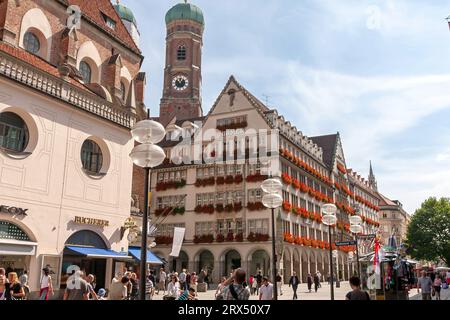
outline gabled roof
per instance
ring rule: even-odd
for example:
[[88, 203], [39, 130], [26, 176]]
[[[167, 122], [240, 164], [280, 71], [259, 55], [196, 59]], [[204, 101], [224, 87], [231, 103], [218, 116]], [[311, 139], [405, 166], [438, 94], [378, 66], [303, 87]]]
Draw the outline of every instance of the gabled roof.
[[397, 206], [397, 204], [385, 196], [378, 192], [378, 194], [380, 198], [379, 206]]
[[329, 135], [319, 136], [314, 137], [310, 137], [311, 140], [320, 147], [322, 148], [323, 154], [323, 160], [326, 165], [330, 168], [333, 168], [334, 161], [337, 149], [338, 139], [338, 134], [333, 134]]
[[208, 113], [205, 119], [205, 122], [217, 106], [222, 96], [227, 93], [226, 90], [230, 85], [232, 83], [234, 83], [244, 95], [248, 100], [256, 109], [271, 128], [273, 127], [272, 123], [269, 120], [266, 115], [266, 114], [270, 109], [259, 100], [237, 81], [233, 75], [231, 75], [228, 80], [226, 84]]
[[[63, 0], [61, 1], [69, 5], [76, 5], [80, 8], [83, 15], [89, 20], [111, 36], [122, 42], [127, 47], [137, 54], [141, 55], [141, 50], [137, 46], [119, 16], [110, 0]], [[102, 13], [115, 21], [116, 25], [115, 30], [113, 30], [107, 26], [102, 14]]]

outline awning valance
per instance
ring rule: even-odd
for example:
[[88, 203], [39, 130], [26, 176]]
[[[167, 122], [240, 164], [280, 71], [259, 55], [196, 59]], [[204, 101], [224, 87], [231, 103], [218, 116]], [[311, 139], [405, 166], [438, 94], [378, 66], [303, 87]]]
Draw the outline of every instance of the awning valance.
[[35, 255], [37, 243], [33, 242], [8, 239], [0, 239], [0, 255], [12, 255], [31, 256]]
[[[163, 263], [156, 255], [151, 252], [152, 251], [147, 250], [147, 263], [149, 264], [153, 264], [162, 265]], [[129, 247], [129, 252], [136, 260], [140, 261], [141, 257], [141, 251], [140, 247]]]
[[93, 258], [104, 258], [127, 259], [131, 259], [131, 258], [127, 253], [123, 252], [118, 252], [108, 249], [104, 249], [89, 247], [68, 246], [64, 247], [70, 252], [78, 255], [82, 255]]

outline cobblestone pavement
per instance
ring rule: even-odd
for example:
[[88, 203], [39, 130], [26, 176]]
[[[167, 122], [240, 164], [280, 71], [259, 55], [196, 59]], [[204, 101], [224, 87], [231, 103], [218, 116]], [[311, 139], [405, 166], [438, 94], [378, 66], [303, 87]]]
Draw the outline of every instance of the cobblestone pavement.
[[[422, 300], [422, 295], [417, 293], [417, 289], [415, 289], [410, 292], [410, 300]], [[450, 289], [441, 289], [441, 300], [450, 300]], [[436, 297], [432, 297], [433, 300], [436, 300]]]

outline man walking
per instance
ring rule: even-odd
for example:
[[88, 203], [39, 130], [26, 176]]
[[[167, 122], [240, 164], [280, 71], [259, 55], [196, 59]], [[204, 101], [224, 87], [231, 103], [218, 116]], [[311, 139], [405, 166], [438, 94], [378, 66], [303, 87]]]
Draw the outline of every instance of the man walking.
[[432, 300], [431, 298], [431, 294], [433, 283], [430, 277], [427, 276], [426, 271], [422, 271], [422, 278], [421, 276], [418, 280], [418, 288], [421, 288], [422, 290], [422, 300]]
[[187, 290], [188, 290], [186, 286], [186, 269], [183, 269], [181, 273], [180, 273], [178, 278], [179, 280], [180, 287], [181, 289], [186, 291]]
[[319, 277], [317, 273], [315, 273], [313, 281], [314, 281], [314, 286], [316, 294], [319, 286], [320, 286], [320, 282]]
[[222, 293], [224, 300], [249, 300], [250, 294], [249, 288], [244, 288], [243, 284], [246, 279], [246, 275], [245, 271], [239, 268], [234, 271], [232, 276], [225, 282], [226, 287], [223, 289]]
[[81, 271], [77, 271], [67, 279], [67, 287], [64, 294], [63, 300], [88, 300], [89, 290], [89, 286], [87, 282], [83, 279], [84, 273]]
[[276, 279], [277, 285], [278, 294], [281, 296], [283, 294], [282, 291], [282, 278], [280, 274], [281, 273], [277, 273]]
[[259, 298], [259, 300], [273, 300], [273, 284], [269, 283], [269, 281], [268, 277], [264, 276], [263, 279], [262, 285], [260, 289]]
[[321, 279], [322, 276], [319, 270], [317, 273], [317, 274], [319, 281], [319, 288], [321, 288], [321, 284], [322, 278]]
[[257, 285], [257, 289], [256, 290], [257, 294], [259, 294], [259, 290], [262, 284], [263, 277], [260, 269], [257, 273], [256, 278]]
[[167, 276], [163, 268], [160, 269], [159, 277], [158, 288], [158, 292], [155, 294], [159, 294], [159, 291], [162, 290], [163, 290], [163, 294], [165, 294], [165, 288], [166, 288], [165, 284], [166, 280], [166, 276]]
[[289, 288], [292, 284], [293, 294], [293, 300], [297, 300], [298, 299], [297, 294], [297, 290], [299, 282], [299, 280], [297, 276], [295, 270], [289, 281]]

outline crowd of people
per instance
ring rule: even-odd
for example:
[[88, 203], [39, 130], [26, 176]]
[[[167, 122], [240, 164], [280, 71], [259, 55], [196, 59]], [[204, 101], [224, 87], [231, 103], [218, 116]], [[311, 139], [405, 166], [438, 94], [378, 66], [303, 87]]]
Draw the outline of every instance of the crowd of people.
[[418, 280], [417, 287], [418, 291], [421, 288], [422, 300], [432, 300], [432, 297], [435, 297], [436, 300], [441, 300], [441, 289], [448, 289], [450, 282], [450, 271], [446, 273], [439, 273], [422, 271], [422, 276]]

